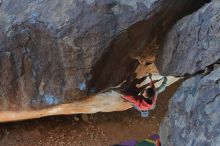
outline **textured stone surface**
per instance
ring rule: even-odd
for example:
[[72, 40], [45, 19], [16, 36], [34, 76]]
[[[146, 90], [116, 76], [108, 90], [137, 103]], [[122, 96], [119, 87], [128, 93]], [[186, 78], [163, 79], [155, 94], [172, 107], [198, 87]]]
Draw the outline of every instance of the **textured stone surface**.
[[61, 103], [67, 103], [87, 96], [88, 93], [97, 92], [120, 83], [129, 76], [134, 76], [134, 72], [139, 62], [133, 58], [141, 55], [145, 58], [153, 58], [156, 50], [152, 47], [151, 42], [158, 42], [154, 39], [159, 35], [162, 35], [177, 19], [201, 6], [204, 0], [197, 1], [195, 0], [191, 1], [185, 0], [180, 1], [168, 0], [76, 0], [28, 0], [2, 0], [0, 7], [0, 95], [0, 110], [5, 110], [37, 108], [43, 106], [49, 106]]
[[220, 145], [220, 110], [220, 68], [218, 68], [205, 77], [198, 75], [189, 79], [183, 83], [181, 87], [179, 88], [171, 99], [169, 106], [168, 117], [166, 117], [163, 123], [160, 128], [160, 133], [162, 144], [165, 146], [216, 146]]
[[92, 0], [66, 0], [62, 1], [58, 0], [51, 1], [47, 0], [36, 0], [28, 1], [24, 0], [20, 1], [14, 0], [3, 0], [0, 7], [0, 81], [0, 98], [1, 96], [0, 105], [0, 109], [4, 109], [29, 108], [30, 106], [47, 105], [52, 105], [77, 99], [86, 96], [86, 81], [91, 78], [89, 73], [94, 63], [98, 61], [100, 57], [106, 50], [109, 44], [116, 35], [121, 31], [127, 28], [133, 24], [147, 17], [147, 12], [151, 10], [154, 4], [158, 0], [144, 1], [140, 0], [136, 1], [133, 0], [128, 3], [126, 1], [102, 0], [98, 1]]
[[216, 62], [220, 59], [220, 1], [215, 1], [204, 6], [200, 10], [196, 12], [191, 15], [185, 17], [181, 20], [174, 26], [173, 26], [171, 30], [168, 34], [164, 42], [162, 49], [163, 51], [160, 52], [156, 61], [157, 66], [161, 74], [168, 75], [166, 74], [177, 76], [181, 76], [185, 74], [193, 74], [197, 72], [205, 69], [205, 67]]

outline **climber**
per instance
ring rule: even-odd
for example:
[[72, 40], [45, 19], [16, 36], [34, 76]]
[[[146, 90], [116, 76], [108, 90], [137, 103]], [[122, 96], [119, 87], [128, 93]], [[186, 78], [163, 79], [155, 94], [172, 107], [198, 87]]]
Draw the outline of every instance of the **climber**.
[[[140, 87], [137, 87], [137, 84], [141, 84], [144, 80], [145, 81], [148, 76], [151, 76], [151, 74], [148, 75], [143, 77], [139, 79], [136, 79], [132, 80], [129, 78], [122, 84], [120, 88], [120, 92], [124, 95], [138, 96], [139, 95], [144, 91], [144, 89], [150, 85], [150, 83], [144, 85]], [[159, 82], [162, 79], [157, 80], [153, 81], [153, 83]]]
[[[134, 107], [136, 109], [140, 111], [142, 116], [145, 117], [149, 116], [148, 115], [148, 111], [154, 109], [156, 104], [157, 99], [157, 95], [163, 91], [165, 89], [167, 81], [167, 78], [165, 77], [161, 78], [164, 80], [159, 88], [155, 88], [155, 83], [161, 80], [162, 79], [153, 81], [152, 79], [152, 75], [151, 74], [149, 75], [150, 81], [151, 82], [141, 87], [140, 86], [141, 90], [144, 86], [146, 88], [137, 94], [137, 92], [134, 94], [126, 94], [126, 93], [122, 95], [122, 98], [131, 103]], [[135, 91], [139, 90], [139, 88], [135, 87], [138, 88], [133, 90]], [[146, 77], [145, 78], [146, 80]], [[151, 87], [148, 87], [149, 86]]]
[[143, 77], [139, 79], [130, 80], [132, 79], [128, 78], [121, 86], [121, 93], [125, 95], [138, 96], [138, 94], [148, 86], [149, 85], [144, 85], [138, 88], [137, 85], [138, 84], [140, 84], [148, 77], [146, 76]]

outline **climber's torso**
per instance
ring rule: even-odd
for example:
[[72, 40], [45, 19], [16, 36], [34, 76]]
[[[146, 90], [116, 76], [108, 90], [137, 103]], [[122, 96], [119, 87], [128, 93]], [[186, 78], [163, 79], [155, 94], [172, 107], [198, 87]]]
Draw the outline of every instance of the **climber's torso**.
[[127, 95], [121, 95], [121, 97], [132, 104], [136, 108], [141, 111], [145, 111], [150, 110], [155, 106], [157, 98], [157, 96], [155, 96], [152, 100], [152, 104], [146, 102], [143, 98], [139, 96], [135, 97]]

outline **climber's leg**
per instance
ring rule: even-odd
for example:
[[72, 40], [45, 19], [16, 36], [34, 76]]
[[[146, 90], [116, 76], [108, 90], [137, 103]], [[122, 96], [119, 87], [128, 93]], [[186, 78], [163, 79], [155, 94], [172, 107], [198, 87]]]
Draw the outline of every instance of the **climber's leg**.
[[140, 84], [149, 76], [145, 76], [139, 79], [134, 79], [132, 82], [132, 84], [136, 84], [134, 85], [139, 84]]

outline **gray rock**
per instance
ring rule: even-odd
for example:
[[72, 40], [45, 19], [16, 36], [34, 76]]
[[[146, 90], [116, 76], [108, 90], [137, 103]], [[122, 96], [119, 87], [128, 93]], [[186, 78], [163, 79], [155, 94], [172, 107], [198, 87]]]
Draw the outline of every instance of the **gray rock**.
[[[188, 1], [188, 0], [175, 1], [171, 0], [72, 0], [4, 0], [0, 6], [0, 110], [11, 110], [35, 108], [70, 102], [86, 97], [90, 93], [96, 93], [103, 89], [119, 84], [129, 76], [134, 76], [134, 72], [139, 62], [131, 58], [138, 56], [142, 56], [154, 58], [155, 51], [150, 45], [157, 35], [161, 35], [180, 17], [196, 9], [202, 5], [203, 0], [200, 0], [199, 5], [197, 0]], [[10, 56], [6, 55], [5, 52], [10, 52]], [[176, 13], [172, 12], [178, 9]], [[185, 7], [186, 5], [191, 7]]]
[[[99, 60], [103, 53], [107, 50], [110, 43], [118, 33], [126, 29], [135, 23], [147, 18], [149, 12], [153, 10], [153, 7], [158, 0], [145, 1], [141, 0], [122, 1], [116, 0], [63, 0], [65, 1], [55, 0], [51, 1], [47, 0], [35, 0], [29, 1], [23, 0], [19, 1], [15, 0], [8, 0], [1, 3], [0, 10], [0, 80], [0, 100], [0, 109], [4, 110], [9, 109], [24, 108], [55, 105], [55, 104], [72, 101], [86, 96], [88, 86], [86, 82], [91, 79], [90, 72], [95, 63]], [[5, 51], [12, 54], [9, 56], [5, 55]]]
[[220, 18], [220, 1], [215, 1], [206, 5], [198, 11], [190, 15], [185, 17], [181, 20], [174, 26], [172, 28], [165, 39], [163, 47], [161, 52], [159, 52], [158, 57], [156, 61], [157, 66], [161, 74], [166, 75], [182, 76], [186, 74], [193, 74], [205, 69], [205, 67], [212, 64], [216, 62], [220, 59], [220, 22], [219, 24]]
[[167, 146], [172, 146], [170, 145], [179, 146], [216, 146], [220, 145], [220, 110], [220, 68], [213, 71], [207, 76], [198, 75], [189, 79], [184, 82], [171, 99], [169, 106], [168, 115], [165, 119], [160, 128], [160, 133], [162, 145]]

